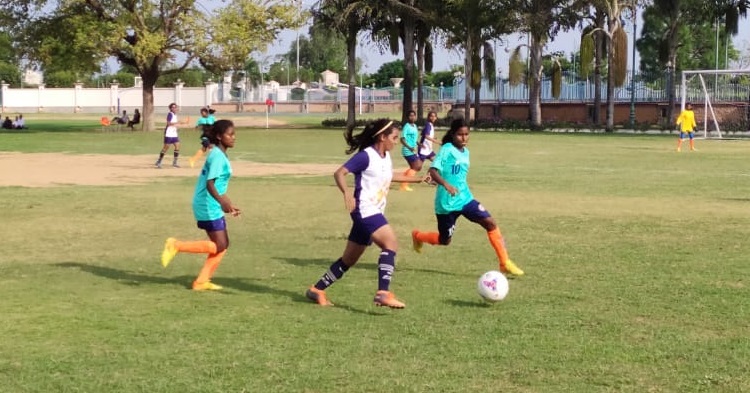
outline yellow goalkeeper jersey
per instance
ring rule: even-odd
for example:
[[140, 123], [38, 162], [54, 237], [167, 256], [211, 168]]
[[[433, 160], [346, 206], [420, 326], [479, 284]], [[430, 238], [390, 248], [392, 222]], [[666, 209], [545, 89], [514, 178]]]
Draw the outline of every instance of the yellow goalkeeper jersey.
[[681, 132], [692, 132], [697, 125], [695, 119], [694, 110], [684, 109], [680, 114], [676, 122], [677, 125], [680, 125]]

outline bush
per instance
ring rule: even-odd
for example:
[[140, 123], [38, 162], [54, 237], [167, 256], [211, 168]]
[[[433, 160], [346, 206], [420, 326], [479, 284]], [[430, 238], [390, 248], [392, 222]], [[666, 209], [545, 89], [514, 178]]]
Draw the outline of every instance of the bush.
[[[346, 127], [346, 119], [340, 118], [334, 118], [332, 119], [326, 119], [321, 122], [321, 126], [329, 128], [341, 128]], [[355, 119], [355, 127], [362, 127], [373, 119]], [[395, 123], [398, 124], [398, 122]]]

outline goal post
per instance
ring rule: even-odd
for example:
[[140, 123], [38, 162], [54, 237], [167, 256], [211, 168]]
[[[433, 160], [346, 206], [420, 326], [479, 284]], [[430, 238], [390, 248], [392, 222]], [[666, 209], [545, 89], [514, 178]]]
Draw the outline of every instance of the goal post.
[[750, 69], [736, 69], [732, 70], [682, 70], [680, 94], [681, 104], [680, 109], [684, 110], [687, 103], [691, 103], [694, 109], [702, 105], [703, 109], [701, 114], [696, 116], [696, 121], [702, 122], [702, 133], [698, 130], [698, 134], [705, 138], [724, 138], [727, 131], [750, 131]]

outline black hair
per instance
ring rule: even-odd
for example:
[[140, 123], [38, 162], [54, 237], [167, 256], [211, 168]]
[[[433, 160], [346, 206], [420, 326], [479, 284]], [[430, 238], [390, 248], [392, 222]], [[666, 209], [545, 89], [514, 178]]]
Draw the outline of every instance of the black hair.
[[210, 108], [208, 110], [209, 114], [214, 114], [216, 111], [214, 109]]
[[416, 116], [416, 112], [413, 110], [409, 110], [407, 113], [407, 115], [415, 114]]
[[208, 138], [211, 143], [215, 145], [220, 145], [221, 136], [222, 136], [226, 133], [228, 129], [234, 127], [233, 121], [229, 120], [217, 120], [212, 126], [208, 126], [204, 132]]
[[435, 114], [437, 118], [437, 113], [434, 111], [429, 111], [427, 115], [428, 119], [431, 114]]
[[204, 107], [205, 108], [201, 108], [200, 110], [200, 114], [201, 113], [205, 112], [208, 113], [208, 109]]
[[353, 136], [353, 129], [347, 129], [344, 134], [344, 137], [349, 147], [346, 151], [346, 154], [350, 154], [356, 151], [360, 151], [376, 143], [378, 135], [390, 135], [397, 126], [395, 123], [388, 125], [388, 123], [392, 123], [392, 121], [387, 119], [379, 119], [367, 124], [361, 133]]
[[448, 143], [452, 143], [454, 136], [458, 130], [464, 127], [468, 127], [468, 123], [462, 118], [459, 118], [452, 121], [449, 129], [446, 133], [442, 139], [442, 144], [444, 145]]

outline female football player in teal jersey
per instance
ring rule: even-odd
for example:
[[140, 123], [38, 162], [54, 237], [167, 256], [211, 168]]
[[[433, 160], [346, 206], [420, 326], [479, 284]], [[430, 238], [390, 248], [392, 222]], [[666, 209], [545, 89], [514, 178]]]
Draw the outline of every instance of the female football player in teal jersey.
[[420, 253], [424, 242], [434, 245], [449, 245], [454, 232], [456, 220], [462, 215], [471, 221], [481, 225], [487, 232], [489, 240], [498, 257], [500, 270], [505, 273], [517, 276], [521, 276], [525, 273], [512, 262], [505, 247], [503, 238], [499, 229], [491, 215], [473, 196], [467, 183], [467, 176], [470, 165], [469, 151], [466, 146], [469, 139], [469, 128], [464, 119], [456, 119], [451, 124], [450, 128], [442, 140], [442, 147], [434, 159], [429, 172], [432, 180], [438, 184], [434, 204], [438, 227], [438, 232], [422, 232], [416, 229], [412, 231], [412, 238], [414, 250]]
[[232, 172], [229, 160], [226, 153], [227, 149], [234, 147], [235, 143], [235, 134], [233, 122], [227, 120], [220, 120], [207, 128], [207, 136], [214, 147], [210, 149], [195, 188], [193, 200], [193, 212], [199, 228], [205, 230], [209, 239], [204, 241], [179, 241], [174, 238], [167, 238], [160, 262], [166, 268], [178, 252], [207, 254], [207, 258], [202, 269], [192, 285], [194, 291], [219, 290], [223, 288], [211, 282], [212, 275], [218, 267], [229, 245], [229, 241], [224, 214], [239, 216], [241, 212], [231, 201], [227, 194], [228, 185]]

